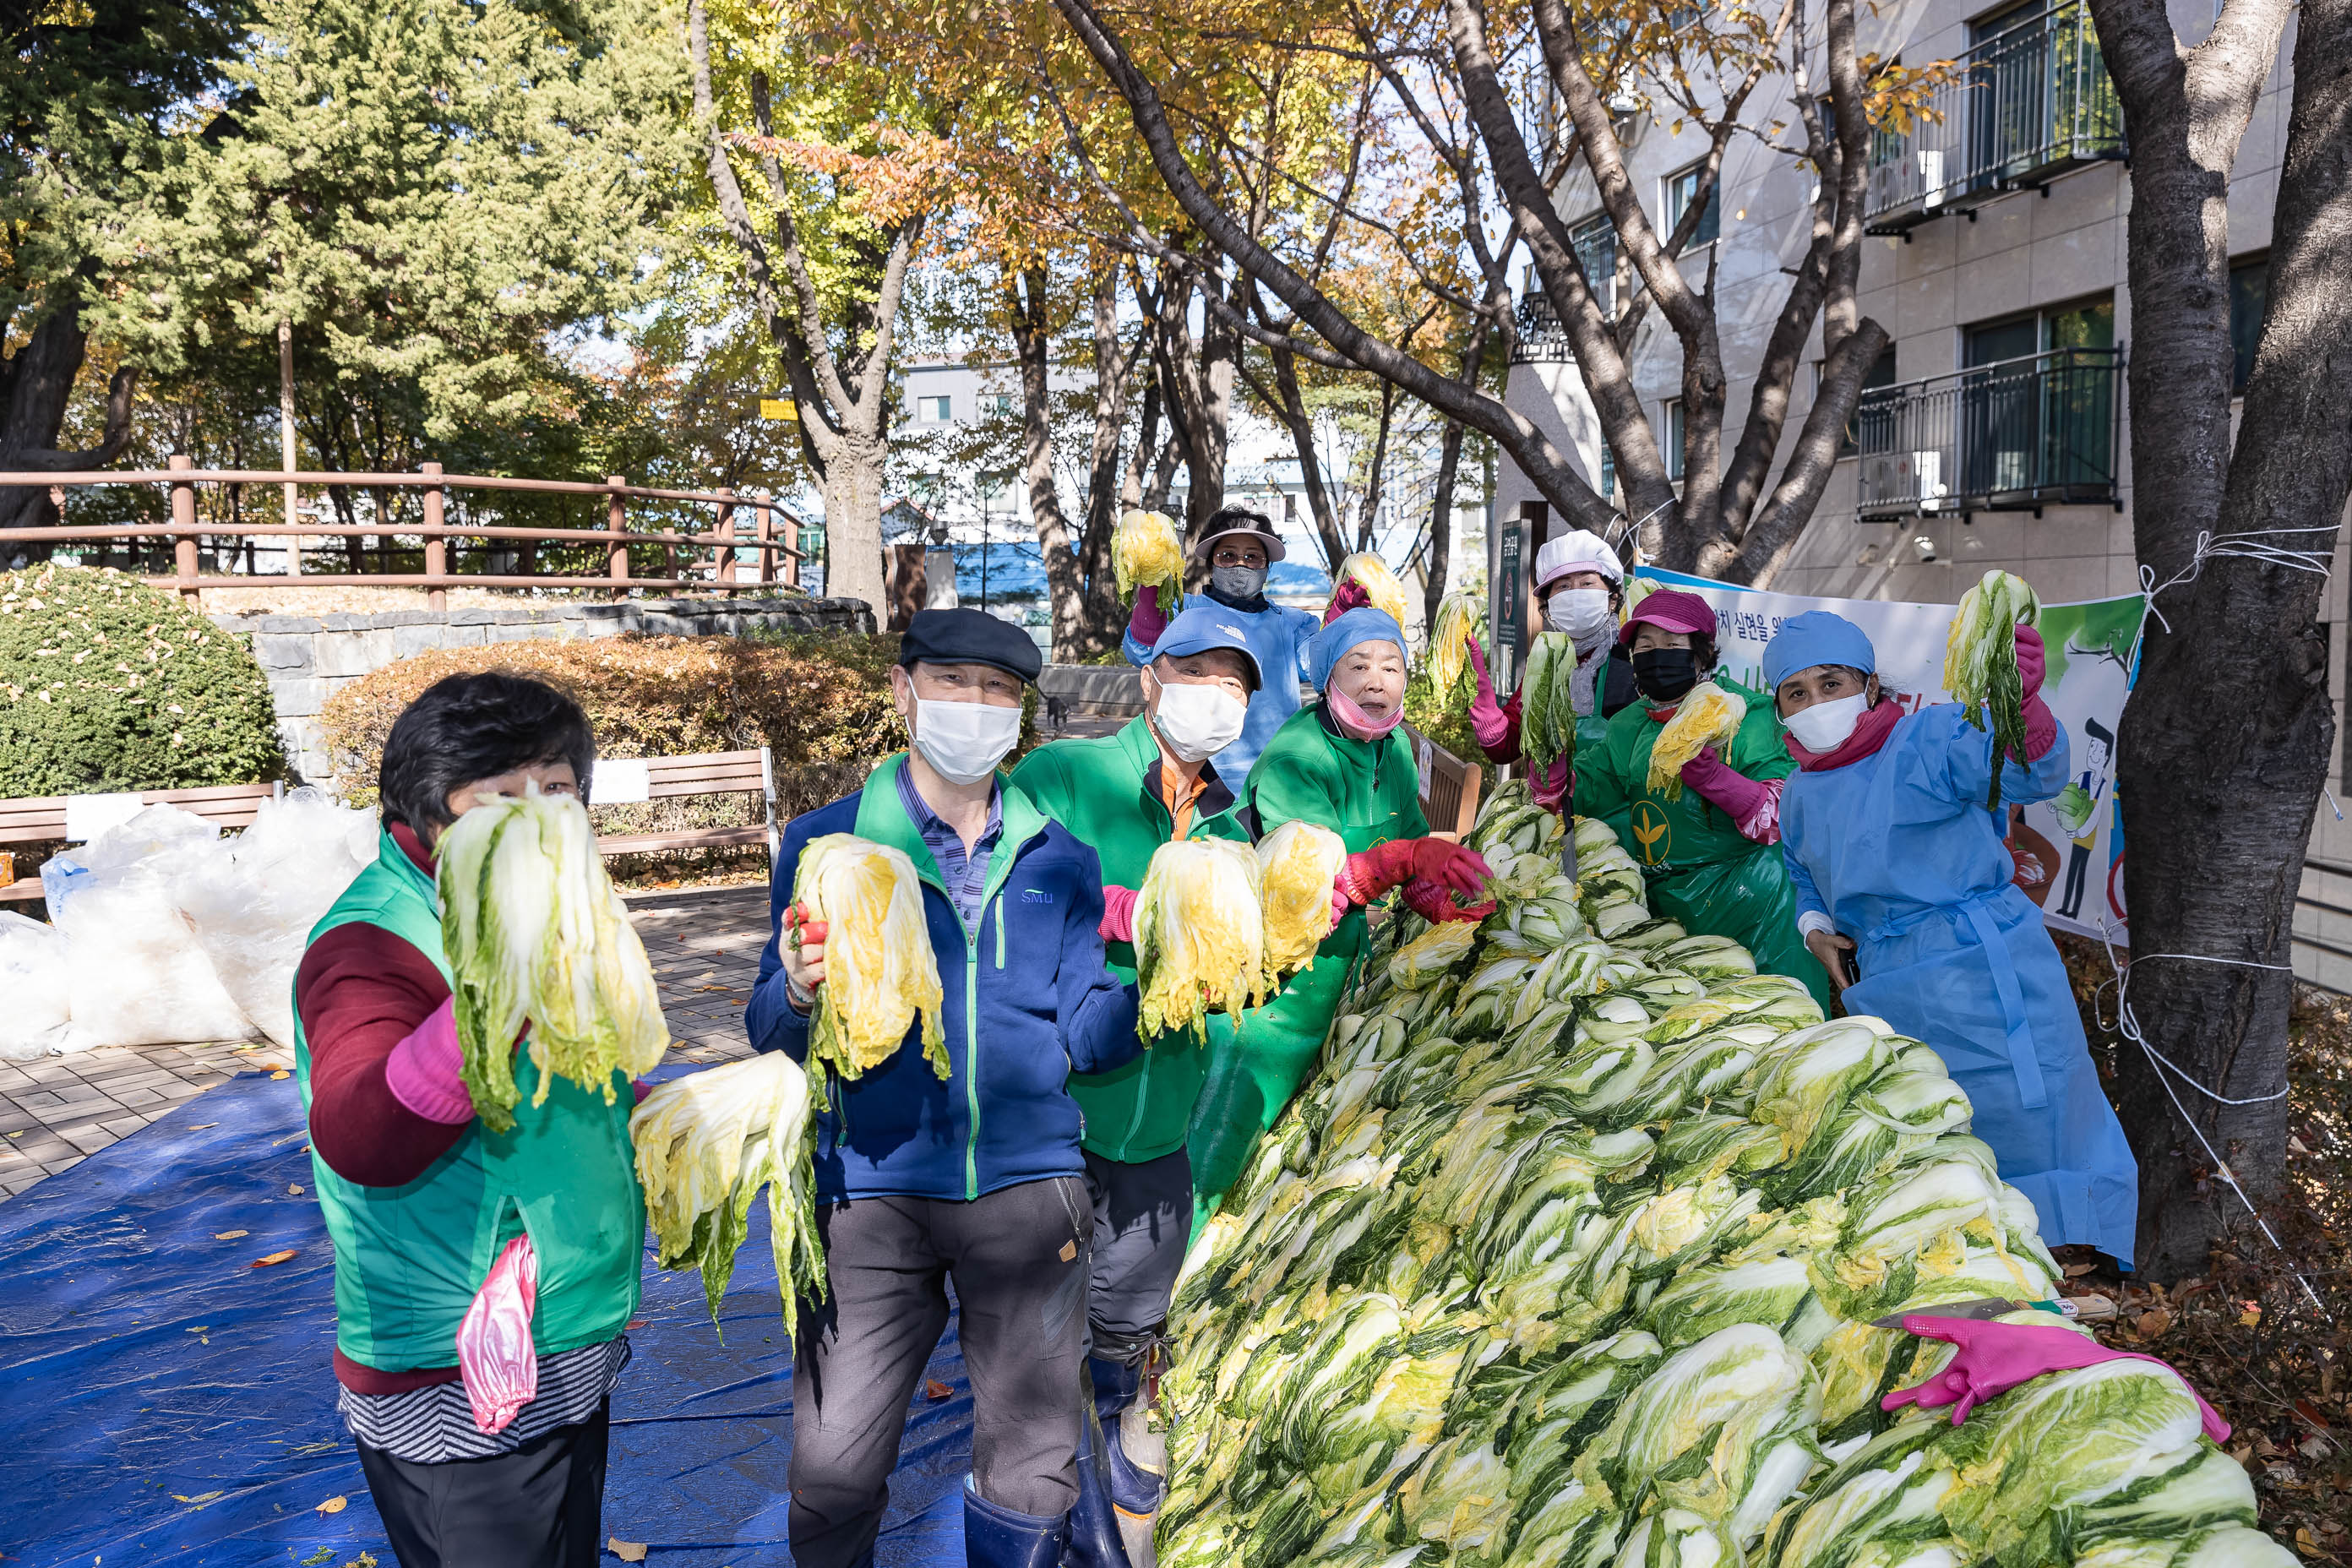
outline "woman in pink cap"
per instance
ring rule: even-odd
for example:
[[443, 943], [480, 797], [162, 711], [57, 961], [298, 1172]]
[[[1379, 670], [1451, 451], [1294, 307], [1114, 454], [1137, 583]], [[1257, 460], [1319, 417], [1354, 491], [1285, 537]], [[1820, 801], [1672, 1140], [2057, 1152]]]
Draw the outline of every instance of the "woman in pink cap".
[[[1828, 976], [1796, 929], [1795, 894], [1780, 846], [1780, 802], [1784, 781], [1795, 770], [1768, 696], [1716, 673], [1717, 621], [1710, 605], [1696, 594], [1663, 588], [1642, 599], [1618, 635], [1629, 649], [1642, 700], [1612, 717], [1601, 738], [1579, 752], [1577, 807], [1580, 814], [1606, 821], [1646, 873], [1651, 910], [1695, 933], [1725, 936], [1748, 947], [1761, 970], [1803, 981], [1827, 1013], [1832, 994]], [[1747, 701], [1747, 716], [1727, 748], [1707, 747], [1680, 769], [1681, 790], [1672, 798], [1647, 784], [1653, 748], [1687, 692], [1706, 679]]]

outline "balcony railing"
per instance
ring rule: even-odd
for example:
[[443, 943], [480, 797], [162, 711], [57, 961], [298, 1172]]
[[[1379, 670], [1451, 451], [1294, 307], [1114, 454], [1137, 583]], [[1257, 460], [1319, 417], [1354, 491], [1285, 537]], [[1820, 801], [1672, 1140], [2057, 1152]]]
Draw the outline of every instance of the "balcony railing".
[[2035, 185], [2091, 162], [2123, 158], [2126, 154], [2122, 115], [2088, 12], [2082, 0], [2068, 0], [1973, 47], [1958, 59], [1953, 79], [1935, 89], [1911, 131], [1875, 132], [1864, 209], [1866, 229], [1873, 234], [1896, 234], [1947, 212], [1969, 211], [2007, 192]]
[[2116, 499], [2121, 350], [2063, 349], [1864, 393], [1856, 414], [1859, 479], [1858, 514], [1866, 519], [1982, 510], [2034, 510], [2052, 504], [2113, 503]]
[[1534, 291], [1520, 297], [1516, 308], [1518, 339], [1513, 356], [1513, 363], [1566, 363], [1574, 359], [1567, 335], [1548, 297]]

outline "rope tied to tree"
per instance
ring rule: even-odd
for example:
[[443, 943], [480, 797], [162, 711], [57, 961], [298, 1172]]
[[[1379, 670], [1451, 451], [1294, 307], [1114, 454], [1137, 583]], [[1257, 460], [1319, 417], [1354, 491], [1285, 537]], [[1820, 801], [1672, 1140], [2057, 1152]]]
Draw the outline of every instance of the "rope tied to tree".
[[2206, 561], [2219, 557], [2241, 558], [2326, 577], [2330, 573], [2332, 544], [2326, 549], [2295, 548], [2266, 542], [2285, 535], [2325, 533], [2332, 540], [2338, 528], [2333, 523], [2265, 531], [2244, 531], [2217, 534], [2208, 530], [2198, 532], [2189, 564], [2161, 584], [2156, 584], [2152, 566], [2142, 563], [2138, 574], [2148, 610], [2168, 634], [2173, 630], [2156, 603], [2158, 596], [2172, 588], [2196, 581]]
[[[2263, 1104], [2284, 1099], [2290, 1091], [2284, 1087], [2274, 1093], [2243, 1098], [2230, 1098], [2203, 1084], [2157, 1048], [2146, 1038], [2128, 1003], [2129, 971], [2139, 963], [2168, 959], [2292, 973], [2290, 965], [2186, 953], [2152, 953], [2119, 961], [2112, 937], [2112, 927], [2102, 921], [2102, 940], [2115, 976], [2094, 990], [2095, 1014], [2103, 1028], [2112, 1027], [2120, 1037], [2138, 1047], [2148, 1058], [2180, 1121], [2189, 1127], [2211, 1163], [2275, 1250], [2287, 1257], [2287, 1249], [2242, 1186], [2232, 1170], [2191, 1116], [2173, 1085], [2174, 1078], [2218, 1104], [2234, 1106]], [[2290, 1268], [2290, 1273], [2325, 1320], [2334, 1321], [2303, 1272]], [[2110, 984], [2116, 988], [2116, 1017], [2111, 1025], [2097, 1001]]]

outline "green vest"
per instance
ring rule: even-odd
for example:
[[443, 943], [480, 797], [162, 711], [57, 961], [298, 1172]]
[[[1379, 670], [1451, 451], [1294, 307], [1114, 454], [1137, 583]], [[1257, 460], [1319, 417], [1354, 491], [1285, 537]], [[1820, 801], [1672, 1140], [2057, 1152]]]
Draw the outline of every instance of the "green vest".
[[[1152, 854], [1173, 836], [1172, 816], [1150, 781], [1160, 753], [1145, 718], [1139, 717], [1112, 736], [1053, 742], [1025, 755], [1012, 775], [1013, 784], [1050, 816], [1098, 854], [1105, 885], [1139, 889]], [[1228, 1014], [1208, 1018], [1209, 1046], [1181, 1031], [1162, 1036], [1134, 1061], [1108, 1074], [1071, 1076], [1069, 1089], [1085, 1117], [1082, 1147], [1107, 1160], [1137, 1163], [1166, 1156], [1184, 1145], [1192, 1109], [1207, 1070], [1208, 1054], [1234, 1027]], [[1249, 837], [1230, 808], [1210, 816], [1194, 812], [1185, 837], [1246, 841]], [[1129, 942], [1106, 943], [1107, 965], [1123, 983], [1136, 983], [1136, 955]]]
[[[514, 1063], [520, 1096], [509, 1133], [490, 1133], [478, 1119], [424, 1174], [400, 1187], [367, 1187], [340, 1177], [312, 1151], [317, 1190], [334, 1249], [338, 1348], [353, 1362], [387, 1372], [455, 1365], [457, 1328], [503, 1246], [528, 1233], [539, 1265], [532, 1341], [542, 1356], [607, 1341], [619, 1334], [639, 1303], [645, 1214], [626, 1123], [635, 1105], [629, 1084], [616, 1072], [613, 1103], [559, 1078], [542, 1106], [531, 1107], [539, 1076], [526, 1051]], [[448, 977], [436, 887], [387, 831], [375, 863], [362, 871], [313, 930], [311, 941], [346, 923], [373, 924], [417, 948]], [[296, 1071], [306, 1112], [311, 1100], [311, 1058], [297, 1021]]]

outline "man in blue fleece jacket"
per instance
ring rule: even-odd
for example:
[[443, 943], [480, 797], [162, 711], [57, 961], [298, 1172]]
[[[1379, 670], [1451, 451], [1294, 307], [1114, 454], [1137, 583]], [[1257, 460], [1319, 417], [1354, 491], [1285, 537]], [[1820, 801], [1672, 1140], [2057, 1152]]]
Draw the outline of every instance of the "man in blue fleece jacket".
[[995, 773], [1018, 738], [1024, 689], [1042, 668], [1034, 644], [1017, 628], [975, 611], [918, 613], [890, 678], [913, 747], [879, 763], [859, 793], [794, 819], [782, 835], [771, 900], [774, 923], [746, 1019], [752, 1045], [804, 1059], [814, 990], [824, 983], [825, 929], [799, 918], [793, 885], [802, 849], [814, 837], [843, 831], [905, 851], [920, 875], [929, 937], [939, 963], [950, 1074], [943, 1082], [924, 1058], [917, 1025], [894, 1056], [835, 1090], [834, 1107], [818, 1118], [815, 1160], [819, 1228], [831, 1289], [796, 1349], [789, 1536], [800, 1568], [857, 1568], [871, 1562], [907, 1405], [947, 1321], [950, 1278], [974, 1395], [973, 1472], [964, 1493], [967, 1558], [977, 1568], [1050, 1568], [1061, 1555], [1076, 1496], [1091, 1209], [1068, 1074], [1108, 1072], [1139, 1054], [1135, 995], [1105, 967], [1101, 872], [1097, 856]]

